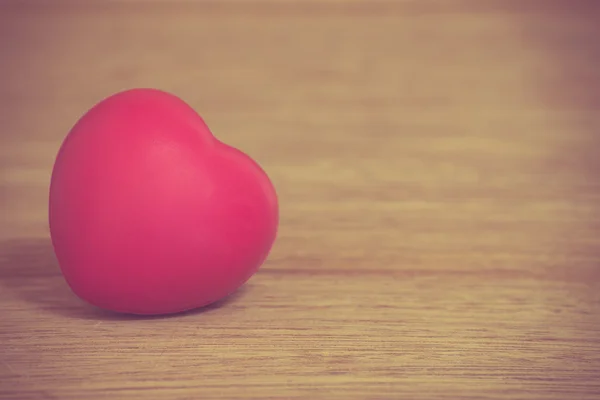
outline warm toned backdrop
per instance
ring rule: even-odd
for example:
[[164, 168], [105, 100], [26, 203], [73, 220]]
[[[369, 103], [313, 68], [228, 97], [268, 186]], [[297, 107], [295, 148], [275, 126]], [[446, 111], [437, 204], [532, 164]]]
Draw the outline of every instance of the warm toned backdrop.
[[[150, 4], [146, 2], [0, 2], [0, 399], [311, 399], [600, 399], [600, 161], [595, 160], [600, 143], [600, 1], [505, 2], [477, 1], [367, 2], [246, 2]], [[99, 100], [117, 90], [147, 85], [176, 93], [198, 110], [219, 138], [243, 150], [260, 162], [276, 184], [281, 203], [280, 236], [266, 265], [241, 291], [219, 307], [169, 318], [135, 319], [115, 316], [89, 308], [71, 294], [62, 279], [49, 244], [46, 217], [49, 173], [60, 142], [79, 116]]]

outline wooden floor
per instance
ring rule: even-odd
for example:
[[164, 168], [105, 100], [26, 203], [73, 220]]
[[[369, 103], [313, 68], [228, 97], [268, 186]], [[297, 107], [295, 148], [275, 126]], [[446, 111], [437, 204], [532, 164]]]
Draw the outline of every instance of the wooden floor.
[[[600, 142], [600, 3], [580, 1], [475, 1], [303, 2], [152, 3], [0, 2], [0, 399], [169, 399], [600, 399], [600, 160], [596, 159]], [[277, 187], [281, 203], [280, 234], [268, 261], [243, 289], [217, 307], [167, 318], [130, 318], [97, 311], [76, 298], [66, 287], [51, 249], [47, 224], [47, 198], [50, 170], [59, 145], [74, 122], [97, 101], [117, 91], [143, 85], [174, 92], [195, 107], [220, 139], [241, 149], [261, 163]]]

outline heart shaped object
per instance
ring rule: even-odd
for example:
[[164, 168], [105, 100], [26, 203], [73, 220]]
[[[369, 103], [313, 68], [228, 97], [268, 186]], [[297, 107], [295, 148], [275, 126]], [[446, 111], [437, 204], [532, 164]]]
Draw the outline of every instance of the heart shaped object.
[[101, 101], [84, 114], [67, 135], [57, 155], [52, 173], [49, 197], [49, 224], [53, 247], [63, 275], [73, 292], [83, 300], [100, 308], [123, 313], [152, 315], [176, 313], [204, 306], [224, 298], [242, 286], [263, 264], [275, 242], [279, 220], [278, 201], [274, 187], [262, 168], [244, 153], [217, 140], [199, 115], [186, 103], [174, 95], [160, 90], [140, 88], [117, 93]]

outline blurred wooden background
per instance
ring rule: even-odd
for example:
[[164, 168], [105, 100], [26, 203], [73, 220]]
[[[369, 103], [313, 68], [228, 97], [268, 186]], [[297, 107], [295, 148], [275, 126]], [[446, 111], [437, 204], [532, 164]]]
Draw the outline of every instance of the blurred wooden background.
[[[600, 195], [598, 150], [600, 143], [600, 3], [591, 1], [480, 1], [142, 2], [0, 1], [0, 398], [7, 399], [384, 399], [600, 399]], [[94, 103], [115, 91], [138, 86], [157, 87], [177, 94], [197, 109], [220, 139], [242, 149], [260, 162], [276, 184], [281, 202], [281, 234], [267, 263], [241, 291], [217, 307], [168, 318], [124, 318], [92, 309], [73, 296], [64, 283], [49, 244], [47, 224], [47, 188], [54, 155], [71, 125]]]

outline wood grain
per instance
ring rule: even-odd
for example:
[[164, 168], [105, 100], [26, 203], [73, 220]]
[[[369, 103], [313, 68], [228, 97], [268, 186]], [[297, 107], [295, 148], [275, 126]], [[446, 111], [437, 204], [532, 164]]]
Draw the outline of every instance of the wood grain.
[[[195, 3], [87, 2], [2, 2], [0, 10], [0, 398], [11, 399], [401, 399], [600, 399], [600, 195], [598, 149], [600, 142], [600, 88], [599, 3], [580, 1], [558, 2], [392, 1], [388, 2], [199, 2]], [[281, 228], [275, 248], [260, 272], [234, 296], [208, 309], [167, 318], [129, 318], [96, 310], [79, 301], [66, 287], [49, 244], [46, 214], [48, 182], [53, 159], [65, 134], [80, 115], [100, 99], [118, 90], [139, 86], [156, 87], [176, 93], [198, 110], [219, 138], [247, 152], [264, 166], [277, 187], [281, 203]]]

